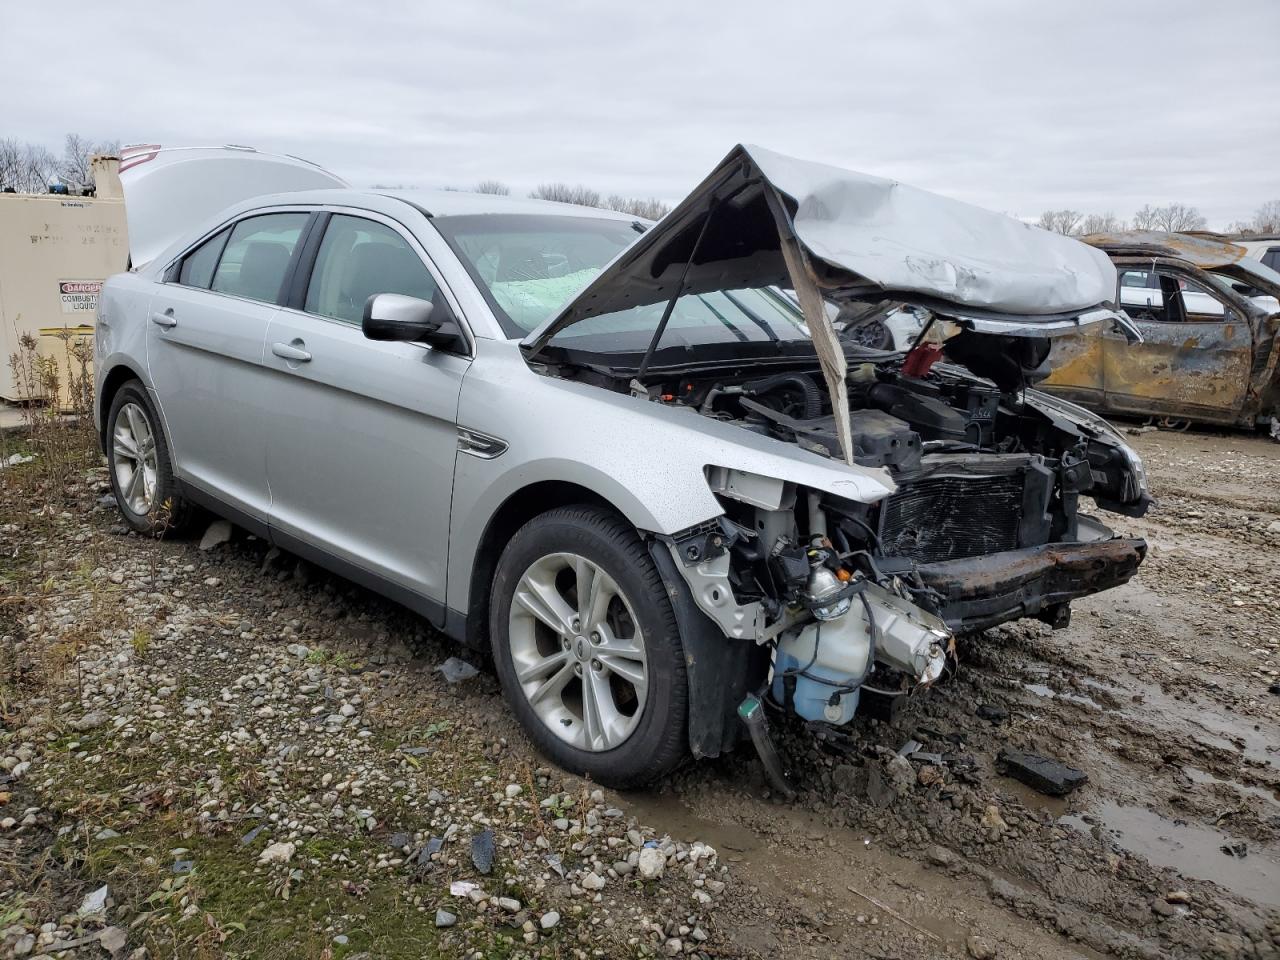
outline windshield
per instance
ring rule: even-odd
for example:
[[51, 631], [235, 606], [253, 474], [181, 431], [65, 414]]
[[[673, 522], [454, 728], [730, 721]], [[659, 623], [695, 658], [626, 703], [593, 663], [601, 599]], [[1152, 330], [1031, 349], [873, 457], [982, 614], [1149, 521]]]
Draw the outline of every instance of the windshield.
[[434, 218], [432, 222], [450, 244], [486, 298], [508, 337], [520, 338], [539, 327], [593, 279], [604, 267], [639, 236], [643, 228], [638, 222], [594, 217], [483, 214]]
[[[517, 214], [440, 217], [432, 219], [480, 288], [508, 336], [519, 339], [549, 320], [642, 232], [639, 223], [603, 218]], [[762, 289], [718, 290], [679, 298], [660, 344], [664, 348], [722, 344], [776, 343], [809, 340], [796, 307], [777, 292]], [[592, 317], [570, 326], [551, 339], [553, 344], [594, 352], [625, 353], [644, 352], [667, 304], [657, 303]]]
[[1280, 302], [1275, 294], [1280, 293], [1280, 274], [1260, 263], [1246, 259], [1232, 265], [1232, 274], [1213, 272], [1207, 274], [1214, 286], [1225, 292], [1234, 292], [1249, 297], [1252, 302], [1268, 315], [1280, 312]]

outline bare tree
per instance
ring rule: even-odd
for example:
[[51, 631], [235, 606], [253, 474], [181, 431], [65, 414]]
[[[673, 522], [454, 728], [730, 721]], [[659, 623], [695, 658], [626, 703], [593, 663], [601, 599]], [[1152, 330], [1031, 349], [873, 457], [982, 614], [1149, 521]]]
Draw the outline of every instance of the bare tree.
[[1125, 224], [1111, 212], [1103, 214], [1089, 214], [1084, 218], [1080, 231], [1083, 235], [1120, 232], [1125, 229]]
[[1062, 210], [1046, 210], [1039, 216], [1038, 225], [1043, 229], [1069, 236], [1077, 234], [1079, 225], [1084, 215], [1074, 210], [1064, 209]]
[[487, 179], [479, 182], [475, 187], [474, 192], [482, 194], [488, 194], [505, 196], [510, 194], [510, 188], [499, 180]]
[[1135, 230], [1141, 230], [1145, 231], [1157, 229], [1158, 213], [1157, 208], [1153, 208], [1150, 204], [1145, 204], [1141, 209], [1135, 212], [1133, 219], [1133, 226]]
[[0, 139], [0, 189], [18, 189], [19, 183], [22, 179], [23, 163], [23, 145], [13, 138]]
[[627, 198], [617, 194], [612, 194], [603, 203], [606, 208], [641, 218], [651, 220], [661, 219], [670, 209], [668, 205], [654, 198], [643, 199], [639, 198]]
[[1171, 203], [1163, 207], [1157, 208], [1156, 224], [1158, 229], [1170, 232], [1179, 232], [1203, 229], [1206, 224], [1206, 220], [1196, 208], [1177, 203]]
[[593, 207], [602, 207], [602, 198], [598, 191], [593, 190], [582, 185], [572, 186], [561, 182], [540, 185], [528, 195], [532, 198], [547, 200]]
[[18, 189], [22, 192], [38, 193], [45, 192], [58, 170], [59, 161], [53, 153], [42, 145], [34, 144], [26, 144], [23, 152], [22, 175]]
[[58, 174], [63, 183], [73, 192], [80, 192], [92, 185], [91, 158], [94, 152], [94, 147], [88, 139], [76, 134], [66, 134], [63, 159], [58, 167]]
[[79, 134], [68, 134], [65, 139], [64, 154], [57, 171], [60, 179], [72, 192], [80, 193], [93, 188], [92, 158], [96, 154], [119, 154], [119, 143], [108, 141], [93, 142]]
[[1251, 227], [1254, 232], [1262, 234], [1271, 234], [1280, 233], [1280, 200], [1271, 200], [1261, 205], [1255, 213]]

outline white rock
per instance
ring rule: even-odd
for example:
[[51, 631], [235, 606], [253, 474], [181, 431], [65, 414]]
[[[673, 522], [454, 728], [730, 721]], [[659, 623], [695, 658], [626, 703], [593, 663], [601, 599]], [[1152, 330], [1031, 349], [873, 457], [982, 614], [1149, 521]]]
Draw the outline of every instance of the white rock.
[[561, 918], [560, 914], [556, 911], [552, 910], [542, 915], [539, 922], [542, 929], [547, 930], [554, 928], [559, 922]]
[[127, 943], [127, 934], [122, 928], [112, 926], [104, 929], [99, 935], [99, 943], [101, 947], [114, 957], [123, 951]]
[[513, 783], [506, 786], [505, 790], [505, 794], [508, 799], [513, 799], [521, 795], [522, 791], [521, 785]]
[[598, 891], [604, 888], [606, 884], [605, 879], [594, 872], [589, 873], [580, 881], [580, 885], [586, 890], [591, 891]]
[[293, 842], [274, 842], [264, 849], [259, 856], [258, 862], [262, 864], [281, 863], [288, 863], [297, 848]]
[[86, 916], [105, 912], [110, 893], [108, 885], [103, 886], [85, 896], [79, 909], [80, 916]]
[[661, 877], [665, 871], [666, 858], [658, 848], [646, 847], [640, 850], [639, 855], [638, 868], [640, 875], [643, 879], [655, 879]]
[[199, 550], [208, 551], [221, 544], [230, 541], [232, 534], [232, 526], [228, 520], [215, 520], [206, 530], [199, 544]]

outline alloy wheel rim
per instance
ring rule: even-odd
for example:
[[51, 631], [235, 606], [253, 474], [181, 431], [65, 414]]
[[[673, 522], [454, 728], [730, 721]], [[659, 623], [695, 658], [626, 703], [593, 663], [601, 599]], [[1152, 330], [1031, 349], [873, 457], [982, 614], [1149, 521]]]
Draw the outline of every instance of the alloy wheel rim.
[[128, 402], [121, 407], [115, 419], [112, 438], [113, 470], [120, 497], [133, 513], [143, 517], [152, 511], [157, 492], [158, 462], [154, 432], [147, 415], [137, 403]]
[[618, 747], [634, 733], [644, 712], [650, 679], [643, 637], [631, 604], [618, 585], [599, 565], [575, 553], [555, 553], [542, 557], [529, 566], [517, 584], [509, 615], [508, 636], [517, 683], [541, 722], [558, 737], [579, 749], [597, 753]]

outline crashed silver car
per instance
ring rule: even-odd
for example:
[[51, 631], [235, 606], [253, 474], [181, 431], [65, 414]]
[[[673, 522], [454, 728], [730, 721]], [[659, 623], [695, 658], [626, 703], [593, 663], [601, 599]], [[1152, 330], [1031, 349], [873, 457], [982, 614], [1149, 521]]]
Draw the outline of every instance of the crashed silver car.
[[[762, 702], [826, 724], [848, 724], [865, 692], [896, 698], [939, 678], [953, 655], [953, 635], [1028, 616], [1064, 626], [1072, 599], [1126, 582], [1145, 556], [1144, 541], [1118, 537], [1080, 509], [1086, 497], [1103, 509], [1139, 515], [1149, 503], [1141, 460], [1102, 419], [1025, 386], [1045, 338], [1092, 323], [1114, 323], [1115, 270], [1102, 252], [982, 210], [880, 179], [740, 146], [657, 226], [600, 210], [454, 193], [389, 196], [338, 189], [260, 196], [221, 212], [103, 290], [96, 338], [97, 418], [120, 511], [137, 531], [178, 529], [200, 504], [291, 551], [407, 604], [459, 642], [491, 650], [505, 695], [531, 738], [561, 765], [617, 787], [655, 780], [688, 755], [717, 756], [748, 729], [768, 758]], [[921, 308], [952, 330], [943, 347], [923, 335], [909, 352], [886, 352], [839, 341], [826, 308], [888, 299]]]

